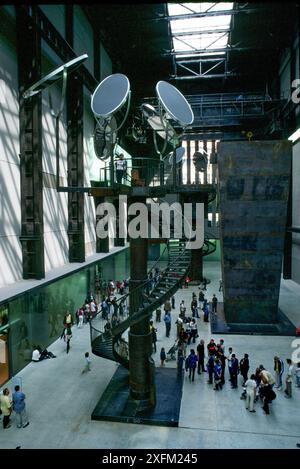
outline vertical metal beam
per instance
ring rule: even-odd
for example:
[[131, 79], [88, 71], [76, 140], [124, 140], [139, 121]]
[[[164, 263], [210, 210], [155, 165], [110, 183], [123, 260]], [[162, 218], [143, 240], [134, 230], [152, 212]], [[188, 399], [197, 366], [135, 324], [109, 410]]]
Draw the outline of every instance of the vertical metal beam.
[[[155, 390], [153, 386], [154, 380], [154, 364], [151, 358], [152, 348], [149, 318], [147, 318], [130, 327], [129, 338], [129, 353], [130, 357], [129, 366], [129, 379], [130, 395], [132, 399], [139, 401], [141, 406], [145, 409], [154, 406], [153, 397], [155, 394]], [[147, 280], [148, 240], [142, 238], [132, 238], [130, 241], [130, 292]], [[130, 315], [134, 314], [141, 306], [143, 300], [140, 290], [130, 296]], [[129, 203], [131, 204], [137, 202], [146, 203], [146, 198], [135, 198], [131, 197]]]
[[190, 140], [188, 140], [187, 143], [187, 184], [191, 184], [191, 155]]
[[214, 140], [213, 139], [212, 144], [211, 159], [210, 159], [212, 167], [212, 179], [211, 183], [214, 184], [216, 183], [216, 167], [217, 169], [216, 160], [216, 141]]
[[[198, 172], [195, 166], [195, 184], [199, 184], [199, 170]], [[197, 139], [195, 142], [195, 152], [199, 150], [199, 142]]]
[[[23, 92], [33, 83], [41, 78], [41, 37], [28, 21], [28, 17], [20, 6], [16, 6], [16, 21], [19, 91], [20, 142], [20, 163], [21, 185], [21, 234], [20, 239], [22, 246], [23, 268], [23, 279], [31, 278], [40, 279], [45, 276], [44, 255], [43, 201], [42, 168], [42, 99], [40, 94], [26, 100], [23, 99]], [[32, 6], [33, 18], [36, 14], [36, 7]]]
[[[206, 166], [204, 173], [204, 184], [207, 184], [207, 168]], [[205, 139], [203, 142], [203, 147], [205, 152], [207, 152], [207, 142]]]
[[74, 29], [73, 24], [73, 15], [74, 7], [72, 4], [69, 4], [65, 5], [65, 30], [66, 34], [65, 35], [67, 43], [72, 47], [73, 47], [73, 33]]
[[[75, 186], [79, 187], [84, 185], [83, 141], [83, 86], [82, 81], [77, 74], [72, 74], [68, 77], [67, 88], [67, 120], [68, 124], [67, 141], [68, 186]], [[68, 193], [68, 228], [69, 250], [69, 262], [85, 262], [84, 223], [84, 194], [75, 192], [73, 193]], [[66, 5], [66, 39], [70, 46], [73, 47], [74, 37], [74, 10], [73, 5]]]
[[[109, 236], [106, 236], [108, 237], [102, 239], [98, 237], [96, 232], [96, 253], [105, 253], [109, 252]], [[105, 202], [105, 197], [94, 197], [95, 206], [96, 210], [98, 205]], [[96, 214], [96, 228], [98, 222], [102, 217]]]
[[[82, 187], [84, 184], [84, 169], [83, 146], [83, 85], [81, 80], [77, 74], [73, 73], [68, 79], [67, 92], [67, 115], [68, 129], [67, 136], [68, 186]], [[68, 228], [69, 250], [69, 262], [85, 262], [84, 218], [84, 194], [77, 192], [68, 192]]]
[[119, 198], [118, 198], [113, 201], [116, 212], [116, 232], [114, 240], [114, 246], [125, 246], [125, 239], [120, 237], [120, 215]]
[[[284, 246], [283, 267], [283, 279], [292, 279], [292, 243], [293, 233], [290, 231], [286, 231], [285, 234]], [[292, 220], [293, 198], [293, 160], [291, 157], [291, 168], [290, 181], [288, 201], [287, 209], [287, 213], [286, 226], [288, 227], [292, 226]]]

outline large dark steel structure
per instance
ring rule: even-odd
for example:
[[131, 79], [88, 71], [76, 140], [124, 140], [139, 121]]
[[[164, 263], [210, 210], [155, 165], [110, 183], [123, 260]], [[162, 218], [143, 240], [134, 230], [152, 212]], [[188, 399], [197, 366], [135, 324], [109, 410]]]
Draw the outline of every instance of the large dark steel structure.
[[286, 221], [291, 159], [291, 141], [254, 141], [252, 142], [220, 142], [218, 157], [220, 202], [222, 260], [225, 317], [228, 323], [272, 323], [278, 321], [278, 304]]
[[[20, 158], [21, 180], [21, 234], [20, 238], [22, 246], [23, 264], [23, 279], [33, 278], [40, 279], [45, 276], [44, 253], [43, 192], [42, 163], [42, 101], [41, 93], [27, 100], [23, 99], [23, 92], [35, 81], [41, 78], [41, 38], [37, 31], [32, 29], [26, 13], [20, 8], [16, 6], [16, 20], [17, 42], [19, 64], [20, 122]], [[37, 8], [33, 7], [32, 16], [34, 20], [37, 14]]]

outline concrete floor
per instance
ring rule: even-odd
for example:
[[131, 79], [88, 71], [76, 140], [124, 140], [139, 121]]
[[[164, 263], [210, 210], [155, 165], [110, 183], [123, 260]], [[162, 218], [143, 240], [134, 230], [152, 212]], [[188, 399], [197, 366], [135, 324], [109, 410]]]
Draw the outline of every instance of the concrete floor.
[[[109, 422], [91, 421], [90, 416], [100, 396], [106, 387], [116, 369], [117, 364], [92, 355], [92, 370], [84, 374], [80, 373], [84, 366], [84, 353], [90, 350], [89, 326], [85, 326], [81, 329], [74, 328], [70, 353], [66, 355], [65, 344], [62, 340], [58, 340], [49, 348], [58, 358], [35, 363], [31, 363], [19, 373], [25, 393], [30, 424], [26, 429], [18, 429], [13, 416], [11, 429], [3, 430], [0, 426], [0, 448], [14, 448], [21, 445], [22, 449], [54, 448], [84, 448], [88, 449], [119, 448], [133, 449], [138, 448], [229, 448], [295, 448], [296, 443], [300, 441], [300, 390], [293, 385], [293, 397], [289, 400], [284, 398], [283, 391], [278, 391], [276, 399], [271, 406], [271, 413], [267, 417], [262, 410], [260, 404], [256, 404], [256, 414], [252, 414], [245, 410], [244, 401], [240, 400], [241, 388], [232, 390], [227, 380], [223, 391], [215, 392], [207, 382], [206, 374], [196, 375], [194, 384], [185, 378], [181, 407], [179, 428], [170, 428]], [[231, 345], [239, 358], [245, 353], [249, 353], [251, 372], [261, 363], [269, 370], [273, 370], [273, 357], [276, 353], [284, 359], [290, 357], [293, 351], [292, 342], [296, 337], [225, 335], [226, 352]], [[186, 305], [190, 304], [193, 291], [198, 291], [197, 287], [191, 286], [187, 289], [181, 289], [176, 294], [176, 308], [172, 313], [171, 337], [166, 339], [164, 322], [157, 324], [158, 332], [157, 353], [153, 355], [159, 367], [159, 351], [163, 345], [167, 351], [174, 344], [176, 333], [176, 322], [180, 300], [185, 299]], [[294, 324], [300, 325], [299, 303], [300, 297], [300, 286], [291, 281], [283, 281], [281, 290], [280, 303], [281, 308]], [[204, 274], [213, 281], [208, 286], [207, 296], [210, 300], [214, 292], [221, 301], [221, 295], [218, 290], [220, 276], [220, 267], [218, 263], [206, 262], [204, 266]], [[199, 335], [206, 342], [211, 338], [210, 324], [202, 322], [202, 318], [198, 321]], [[170, 361], [165, 366], [174, 367], [176, 362]], [[6, 384], [12, 391], [12, 381]], [[214, 340], [222, 338], [215, 335]]]

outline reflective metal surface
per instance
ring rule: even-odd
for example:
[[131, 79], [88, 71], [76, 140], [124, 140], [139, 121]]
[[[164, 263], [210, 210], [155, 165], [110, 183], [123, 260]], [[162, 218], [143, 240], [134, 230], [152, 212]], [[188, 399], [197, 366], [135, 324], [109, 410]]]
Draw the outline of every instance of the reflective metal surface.
[[193, 123], [194, 117], [193, 112], [189, 104], [185, 98], [177, 88], [170, 84], [164, 81], [159, 81], [156, 86], [156, 91], [158, 98], [164, 109], [167, 113], [169, 117], [180, 123], [183, 126], [189, 125]]
[[128, 79], [125, 75], [117, 73], [109, 76], [102, 81], [98, 86], [94, 92], [91, 98], [91, 107], [92, 111], [96, 117], [107, 117], [113, 114], [119, 110], [123, 105], [127, 99], [130, 91], [130, 84]]

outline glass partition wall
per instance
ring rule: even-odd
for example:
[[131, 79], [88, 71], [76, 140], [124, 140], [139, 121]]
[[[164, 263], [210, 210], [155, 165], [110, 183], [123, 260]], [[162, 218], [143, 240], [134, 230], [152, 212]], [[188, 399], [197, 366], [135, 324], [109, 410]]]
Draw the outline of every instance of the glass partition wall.
[[61, 335], [63, 327], [63, 318], [68, 309], [75, 316], [75, 311], [84, 303], [88, 290], [95, 294], [95, 282], [122, 279], [129, 277], [129, 250], [126, 249], [118, 253], [109, 256], [80, 270], [44, 285], [28, 291], [12, 299], [0, 304], [0, 386], [13, 376], [31, 361], [33, 346], [39, 345], [43, 348], [47, 347]]

